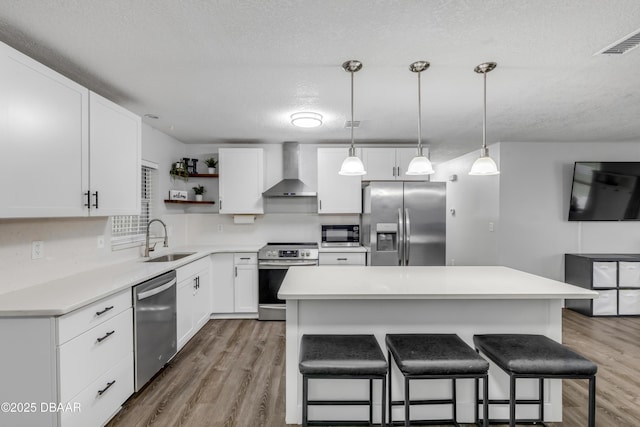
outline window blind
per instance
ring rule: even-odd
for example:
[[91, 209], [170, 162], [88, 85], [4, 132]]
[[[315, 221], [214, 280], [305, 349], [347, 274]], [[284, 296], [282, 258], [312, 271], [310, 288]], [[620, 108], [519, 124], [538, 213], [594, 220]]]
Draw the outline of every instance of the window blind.
[[148, 222], [153, 216], [153, 209], [155, 197], [155, 185], [157, 170], [147, 166], [142, 166], [141, 175], [141, 210], [139, 215], [120, 215], [112, 217], [112, 228], [111, 239], [112, 247], [124, 245], [128, 245], [140, 242], [144, 242], [146, 233], [146, 226]]

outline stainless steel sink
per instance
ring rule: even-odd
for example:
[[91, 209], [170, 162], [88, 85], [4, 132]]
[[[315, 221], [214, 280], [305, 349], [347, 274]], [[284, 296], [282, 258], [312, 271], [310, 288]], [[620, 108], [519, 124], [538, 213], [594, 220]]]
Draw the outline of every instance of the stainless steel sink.
[[194, 254], [196, 252], [188, 252], [186, 253], [172, 253], [150, 259], [144, 262], [169, 262], [178, 260]]

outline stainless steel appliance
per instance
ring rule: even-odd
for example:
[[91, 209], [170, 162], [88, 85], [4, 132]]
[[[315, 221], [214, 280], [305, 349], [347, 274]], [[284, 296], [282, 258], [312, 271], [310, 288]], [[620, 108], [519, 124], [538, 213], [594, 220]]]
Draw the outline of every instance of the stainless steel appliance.
[[139, 391], [176, 353], [177, 332], [176, 317], [176, 271], [171, 271], [133, 287], [134, 323], [135, 370], [135, 390]]
[[321, 247], [351, 247], [360, 246], [360, 225], [321, 225]]
[[362, 222], [363, 244], [370, 249], [369, 258], [369, 265], [398, 265], [402, 266], [435, 265], [445, 265], [446, 259], [446, 182], [370, 182], [364, 189]]
[[286, 303], [277, 296], [280, 287], [289, 267], [294, 266], [317, 266], [319, 257], [318, 244], [314, 243], [269, 243], [261, 249], [258, 254], [259, 286], [259, 320], [285, 320]]

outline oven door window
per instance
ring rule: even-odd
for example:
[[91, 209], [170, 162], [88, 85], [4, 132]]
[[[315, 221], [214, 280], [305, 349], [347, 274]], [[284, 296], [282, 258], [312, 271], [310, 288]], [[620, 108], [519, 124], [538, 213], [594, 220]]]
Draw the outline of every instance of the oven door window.
[[268, 269], [259, 269], [259, 304], [285, 304], [285, 300], [278, 299], [277, 295], [288, 269], [286, 268], [270, 268]]

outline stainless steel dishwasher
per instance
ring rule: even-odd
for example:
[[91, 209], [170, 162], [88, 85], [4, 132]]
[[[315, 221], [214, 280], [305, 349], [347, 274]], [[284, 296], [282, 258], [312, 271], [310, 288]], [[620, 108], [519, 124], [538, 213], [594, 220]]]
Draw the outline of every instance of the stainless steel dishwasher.
[[135, 367], [135, 390], [139, 391], [176, 353], [176, 281], [176, 271], [171, 271], [133, 287]]

